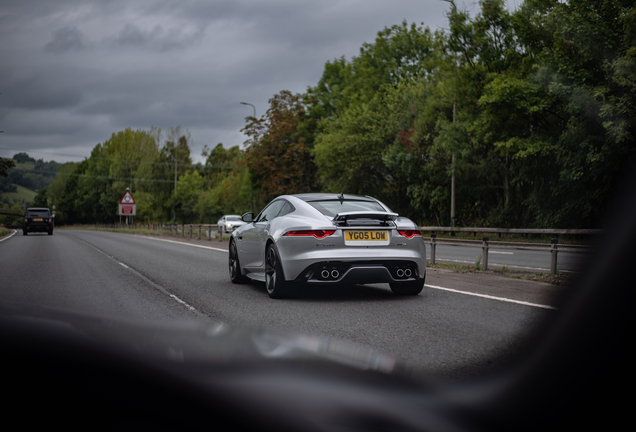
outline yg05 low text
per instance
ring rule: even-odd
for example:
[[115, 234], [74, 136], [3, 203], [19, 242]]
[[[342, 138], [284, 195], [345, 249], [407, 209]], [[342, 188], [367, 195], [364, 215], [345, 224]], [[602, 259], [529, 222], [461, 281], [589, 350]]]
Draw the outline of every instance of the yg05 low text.
[[346, 240], [387, 240], [387, 231], [346, 231]]

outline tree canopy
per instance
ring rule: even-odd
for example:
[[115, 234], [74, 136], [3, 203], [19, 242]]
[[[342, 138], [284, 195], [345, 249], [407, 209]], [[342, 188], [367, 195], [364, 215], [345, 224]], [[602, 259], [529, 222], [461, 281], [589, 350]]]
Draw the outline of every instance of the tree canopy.
[[357, 56], [327, 61], [320, 80], [301, 95], [283, 89], [270, 99], [268, 111], [260, 118], [249, 117], [243, 132], [249, 137], [244, 146], [204, 148], [205, 165], [192, 165], [189, 134], [173, 127], [164, 141], [159, 130], [120, 131], [93, 149], [90, 159], [58, 169], [58, 178], [49, 188], [48, 199], [58, 201], [67, 221], [112, 221], [116, 202], [127, 186], [139, 197], [138, 219], [214, 222], [223, 213], [242, 213], [280, 194], [318, 191], [372, 195], [420, 224], [449, 225], [451, 174], [456, 175], [456, 225], [551, 228], [589, 228], [598, 219], [625, 171], [635, 163], [636, 150], [636, 7], [632, 0], [526, 0], [511, 12], [502, 0], [481, 0], [475, 16], [448, 0], [448, 29], [434, 31], [422, 25], [404, 22], [380, 30], [373, 42], [363, 43]]

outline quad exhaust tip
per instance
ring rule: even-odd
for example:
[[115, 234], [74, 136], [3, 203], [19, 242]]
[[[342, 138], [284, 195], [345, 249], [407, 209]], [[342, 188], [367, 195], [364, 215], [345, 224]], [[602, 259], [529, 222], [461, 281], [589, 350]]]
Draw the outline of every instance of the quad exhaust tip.
[[323, 269], [320, 274], [322, 279], [336, 279], [338, 278], [340, 274], [338, 270], [334, 269], [330, 271], [327, 269]]
[[398, 278], [410, 278], [413, 273], [413, 271], [409, 268], [404, 269], [400, 268], [399, 267], [396, 271], [396, 274]]

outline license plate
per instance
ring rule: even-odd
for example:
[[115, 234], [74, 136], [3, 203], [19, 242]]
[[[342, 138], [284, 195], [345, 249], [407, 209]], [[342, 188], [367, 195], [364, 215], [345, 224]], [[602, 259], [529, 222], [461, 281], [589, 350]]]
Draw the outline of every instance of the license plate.
[[33, 221], [39, 221], [40, 222], [44, 220], [41, 218], [34, 218]]
[[387, 245], [390, 243], [389, 238], [389, 232], [382, 230], [347, 230], [344, 232], [345, 236], [345, 245], [368, 246], [376, 246]]

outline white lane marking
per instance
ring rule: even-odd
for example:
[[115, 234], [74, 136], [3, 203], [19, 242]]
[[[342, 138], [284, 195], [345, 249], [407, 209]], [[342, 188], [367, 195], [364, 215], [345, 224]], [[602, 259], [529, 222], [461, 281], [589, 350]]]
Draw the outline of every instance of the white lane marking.
[[192, 306], [175, 295], [171, 293], [166, 289], [160, 285], [151, 280], [133, 268], [131, 268], [123, 263], [118, 261], [116, 258], [108, 254], [99, 248], [92, 244], [80, 238], [77, 238], [81, 241], [93, 248], [107, 257], [114, 260], [119, 264], [127, 269], [138, 277], [156, 289], [183, 305], [188, 309], [201, 317], [208, 317], [202, 313]]
[[498, 297], [488, 295], [469, 292], [447, 288], [431, 285], [425, 284], [426, 287], [462, 294], [480, 297], [500, 301], [507, 302], [536, 307], [547, 309], [555, 310], [557, 309], [551, 306], [536, 304], [527, 302]]
[[216, 248], [209, 246], [205, 246], [188, 243], [178, 241], [163, 239], [151, 237], [139, 236], [134, 236], [137, 237], [154, 240], [158, 241], [162, 241], [172, 243], [178, 244], [195, 247], [214, 250], [218, 251], [227, 252], [228, 252], [228, 250], [217, 248]]
[[169, 296], [179, 303], [183, 305], [190, 310], [197, 313], [202, 316], [204, 315], [200, 313], [195, 309], [195, 308], [179, 298], [173, 294], [170, 294], [169, 292]]
[[0, 238], [0, 242], [4, 241], [10, 238], [18, 232], [15, 230], [14, 229], [12, 233], [7, 235], [2, 238]]
[[513, 252], [509, 252], [495, 251], [489, 251], [489, 253], [500, 254], [505, 254], [510, 255], [514, 254]]

